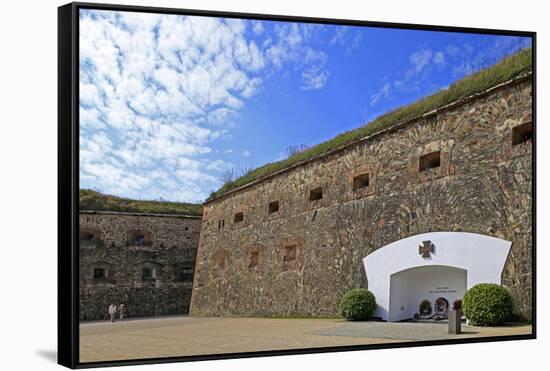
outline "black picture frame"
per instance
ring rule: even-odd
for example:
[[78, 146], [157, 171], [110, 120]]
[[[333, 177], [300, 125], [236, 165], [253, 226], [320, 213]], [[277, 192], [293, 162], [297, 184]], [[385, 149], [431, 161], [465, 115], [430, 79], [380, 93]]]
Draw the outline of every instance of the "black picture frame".
[[[209, 360], [332, 352], [441, 345], [535, 339], [537, 332], [536, 295], [536, 139], [536, 130], [537, 124], [536, 111], [536, 32], [478, 28], [470, 28], [400, 23], [394, 23], [278, 15], [168, 8], [75, 2], [58, 7], [58, 320], [58, 363], [69, 368], [80, 368]], [[418, 341], [407, 343], [344, 346], [210, 355], [157, 358], [81, 363], [79, 359], [79, 250], [78, 242], [79, 187], [79, 9], [87, 9], [206, 16], [247, 19], [284, 21], [421, 30], [517, 36], [532, 38], [533, 71], [532, 76], [533, 95], [532, 104], [533, 121], [532, 194], [532, 314], [532, 334], [429, 341]]]

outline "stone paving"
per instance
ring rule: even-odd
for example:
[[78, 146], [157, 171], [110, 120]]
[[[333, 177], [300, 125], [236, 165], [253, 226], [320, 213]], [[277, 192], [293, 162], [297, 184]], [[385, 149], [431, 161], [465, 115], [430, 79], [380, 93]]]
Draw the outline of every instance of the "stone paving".
[[[445, 324], [392, 323], [370, 322], [347, 322], [341, 319], [298, 319], [206, 317], [186, 317], [180, 316], [133, 320], [112, 323], [108, 322], [85, 322], [80, 325], [80, 354], [81, 362], [85, 362], [179, 356], [214, 354], [254, 351], [262, 351], [354, 345], [389, 343], [416, 340], [449, 339]], [[464, 337], [511, 335], [531, 333], [531, 325], [493, 328], [467, 328], [468, 333], [459, 336]]]

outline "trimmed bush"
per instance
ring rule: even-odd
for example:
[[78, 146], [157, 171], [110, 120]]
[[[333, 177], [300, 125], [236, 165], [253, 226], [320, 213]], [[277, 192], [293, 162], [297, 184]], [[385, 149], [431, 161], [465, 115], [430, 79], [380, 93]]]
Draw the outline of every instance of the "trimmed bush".
[[430, 315], [432, 312], [432, 307], [430, 301], [426, 299], [425, 299], [420, 303], [419, 307], [419, 311], [421, 315]]
[[508, 291], [502, 286], [495, 284], [482, 283], [474, 286], [465, 292], [462, 303], [462, 309], [465, 317], [469, 320], [471, 324], [478, 326], [493, 326], [498, 325], [510, 319], [513, 312], [513, 306], [512, 299]]
[[348, 291], [343, 297], [340, 303], [340, 310], [343, 317], [351, 321], [369, 320], [376, 307], [376, 303], [374, 295], [366, 289], [362, 288], [356, 288]]

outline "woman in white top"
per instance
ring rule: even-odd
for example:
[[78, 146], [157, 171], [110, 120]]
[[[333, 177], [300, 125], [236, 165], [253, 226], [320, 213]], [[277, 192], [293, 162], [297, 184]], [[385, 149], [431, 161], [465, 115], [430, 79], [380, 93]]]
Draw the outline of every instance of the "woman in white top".
[[111, 318], [111, 322], [114, 322], [115, 320], [115, 315], [117, 311], [117, 307], [114, 303], [110, 305], [109, 309], [109, 313]]

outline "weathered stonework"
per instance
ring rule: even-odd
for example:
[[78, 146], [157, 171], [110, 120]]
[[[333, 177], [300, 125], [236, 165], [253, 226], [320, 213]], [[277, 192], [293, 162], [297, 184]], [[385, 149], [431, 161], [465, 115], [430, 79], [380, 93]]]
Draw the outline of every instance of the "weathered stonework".
[[201, 221], [200, 217], [189, 217], [173, 215], [165, 215], [80, 211], [80, 247], [79, 251], [80, 281], [80, 320], [104, 319], [108, 317], [108, 308], [111, 303], [119, 304], [125, 303], [127, 317], [133, 317], [184, 314], [188, 313]]
[[[532, 140], [512, 146], [512, 129], [532, 120], [532, 82], [528, 75], [372, 136], [363, 140], [228, 193], [207, 203], [204, 209], [191, 306], [191, 315], [338, 315], [338, 301], [349, 288], [369, 286], [362, 259], [375, 250], [397, 240], [422, 233], [437, 231], [459, 231], [485, 234], [513, 242], [502, 276], [502, 283], [511, 290], [518, 313], [531, 318], [532, 279]], [[435, 156], [422, 172], [419, 167], [420, 157], [435, 152]], [[322, 198], [315, 200], [311, 192], [322, 186]], [[268, 206], [273, 201], [279, 201], [279, 210], [271, 213]], [[243, 212], [243, 220], [234, 224], [234, 214]]]

